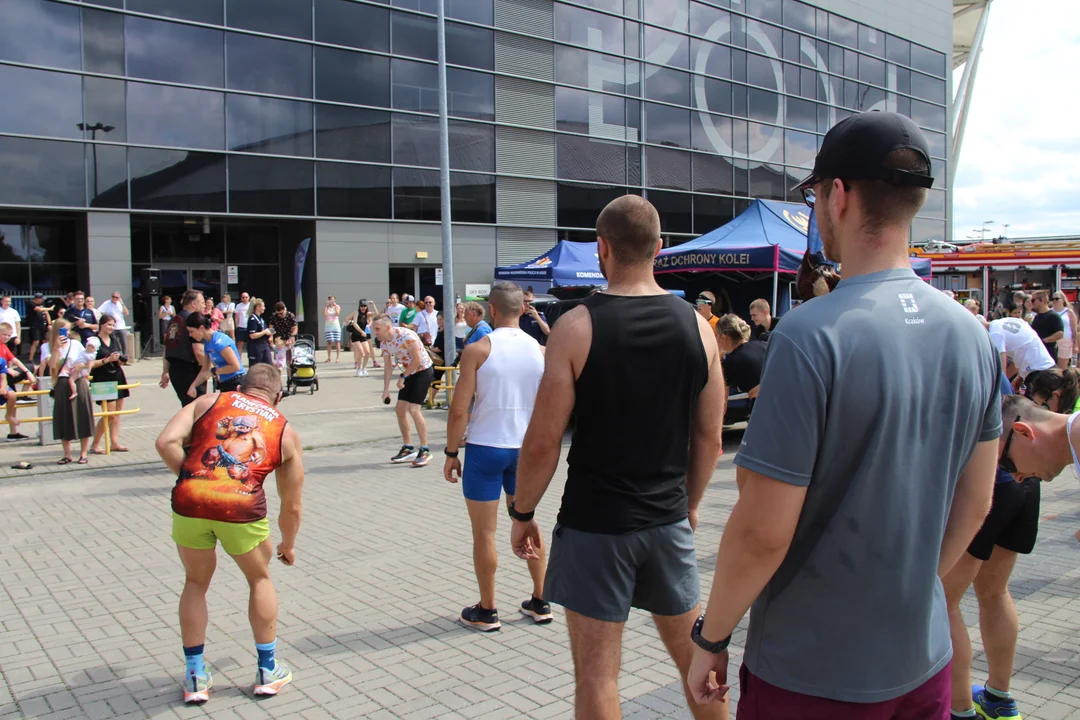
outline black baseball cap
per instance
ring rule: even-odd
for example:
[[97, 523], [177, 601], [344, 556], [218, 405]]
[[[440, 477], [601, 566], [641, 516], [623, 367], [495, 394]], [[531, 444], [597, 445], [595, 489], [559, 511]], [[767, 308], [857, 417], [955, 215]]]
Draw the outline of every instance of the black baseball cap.
[[44, 297], [43, 293], [39, 292], [35, 292], [33, 296], [34, 299], [43, 299]]
[[815, 161], [813, 172], [792, 190], [806, 189], [824, 178], [831, 178], [847, 180], [878, 179], [896, 185], [930, 188], [934, 182], [931, 175], [884, 167], [883, 163], [888, 154], [899, 149], [909, 149], [921, 154], [930, 167], [929, 147], [925, 137], [912, 120], [898, 113], [874, 111], [856, 114], [841, 121], [831, 128], [825, 136]]

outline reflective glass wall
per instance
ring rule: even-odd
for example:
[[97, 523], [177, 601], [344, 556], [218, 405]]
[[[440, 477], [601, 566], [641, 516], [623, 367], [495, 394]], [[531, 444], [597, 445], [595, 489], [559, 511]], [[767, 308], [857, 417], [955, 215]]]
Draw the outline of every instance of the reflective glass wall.
[[[0, 113], [1, 205], [414, 220], [438, 220], [438, 147], [435, 3], [429, 0], [0, 0], [0, 86], [6, 90]], [[660, 210], [674, 241], [714, 229], [745, 207], [748, 198], [788, 199], [787, 188], [808, 171], [825, 130], [856, 110], [886, 109], [908, 114], [924, 128], [933, 150], [937, 184], [913, 230], [914, 241], [944, 237], [947, 200], [945, 188], [947, 61], [943, 54], [794, 0], [579, 0], [544, 4], [552, 18], [541, 49], [553, 65], [554, 124], [542, 128], [555, 146], [554, 180], [557, 226], [566, 237], [586, 236], [606, 201], [628, 191], [645, 194]], [[497, 38], [515, 34], [494, 30], [494, 0], [447, 0], [451, 161], [455, 221], [496, 223], [496, 84], [509, 79], [496, 61]]]

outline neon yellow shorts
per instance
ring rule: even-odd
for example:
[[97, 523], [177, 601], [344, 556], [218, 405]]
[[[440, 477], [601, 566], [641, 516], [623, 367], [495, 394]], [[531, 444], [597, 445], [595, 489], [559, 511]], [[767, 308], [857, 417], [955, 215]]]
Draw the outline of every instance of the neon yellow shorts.
[[180, 546], [193, 549], [214, 549], [219, 539], [224, 550], [229, 554], [235, 556], [244, 555], [255, 548], [269, 537], [270, 532], [268, 519], [264, 518], [250, 523], [235, 523], [185, 517], [173, 512], [172, 539]]

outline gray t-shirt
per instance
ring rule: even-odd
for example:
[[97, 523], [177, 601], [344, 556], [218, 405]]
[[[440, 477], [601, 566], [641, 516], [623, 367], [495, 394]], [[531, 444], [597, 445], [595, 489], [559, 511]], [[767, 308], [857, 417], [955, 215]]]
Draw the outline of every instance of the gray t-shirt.
[[842, 280], [833, 292], [793, 309], [771, 335], [758, 398], [735, 464], [759, 474], [808, 489], [792, 545], [782, 565], [753, 605], [744, 659], [750, 671], [767, 682], [790, 691], [848, 702], [879, 702], [901, 697], [940, 672], [951, 658], [950, 630], [943, 590], [937, 575], [941, 544], [957, 480], [979, 442], [997, 439], [1001, 432], [999, 359], [978, 319], [904, 268]]

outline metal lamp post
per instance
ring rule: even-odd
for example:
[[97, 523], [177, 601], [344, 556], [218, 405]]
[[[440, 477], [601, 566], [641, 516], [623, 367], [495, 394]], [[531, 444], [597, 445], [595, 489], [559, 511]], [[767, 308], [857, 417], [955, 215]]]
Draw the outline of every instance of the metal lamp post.
[[[99, 131], [107, 133], [115, 129], [116, 127], [99, 122], [95, 124], [77, 123], [79, 131], [90, 132], [92, 141], [96, 141], [96, 133]], [[92, 147], [93, 177], [93, 193], [95, 200], [98, 194], [98, 172], [97, 149], [96, 142], [93, 142]]]
[[454, 326], [456, 298], [454, 288], [453, 253], [451, 214], [447, 88], [445, 17], [445, 0], [438, 0], [437, 34], [438, 40], [439, 141], [441, 221], [443, 281], [444, 362], [446, 366], [452, 366], [456, 359], [456, 342]]

